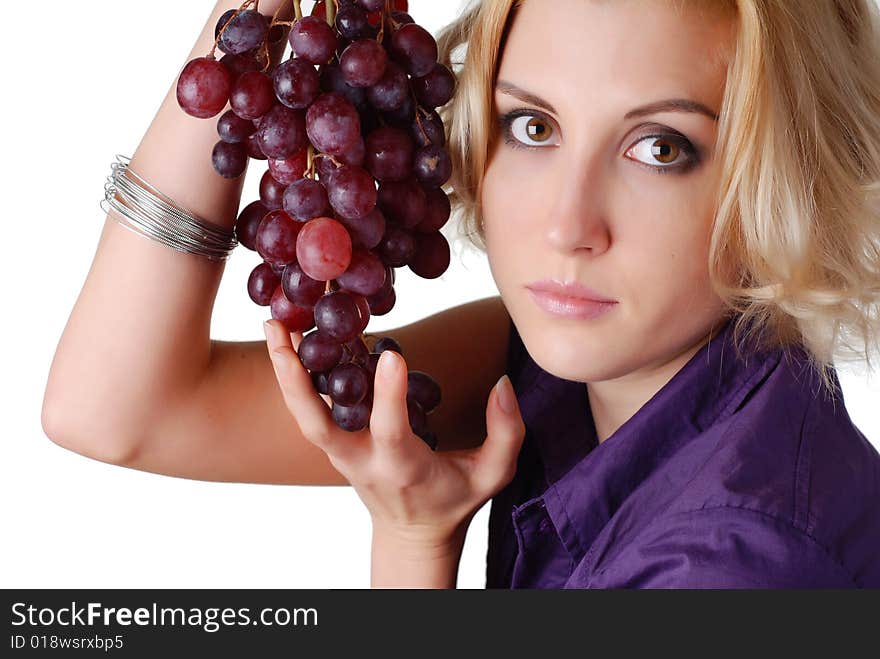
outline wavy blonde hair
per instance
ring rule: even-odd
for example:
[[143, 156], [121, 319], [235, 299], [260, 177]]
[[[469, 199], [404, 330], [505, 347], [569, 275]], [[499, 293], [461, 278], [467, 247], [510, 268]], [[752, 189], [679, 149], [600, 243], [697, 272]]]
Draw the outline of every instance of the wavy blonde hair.
[[[744, 345], [766, 348], [804, 347], [827, 390], [838, 391], [834, 360], [857, 362], [872, 370], [871, 351], [877, 348], [880, 329], [880, 17], [875, 0], [815, 0], [801, 4], [782, 0], [717, 0], [709, 5], [735, 14], [736, 34], [730, 56], [715, 149], [722, 170], [709, 255], [710, 278], [714, 291], [738, 317], [734, 330], [736, 350], [742, 355]], [[450, 194], [456, 218], [471, 244], [483, 252], [486, 248], [480, 204], [480, 191], [494, 137], [493, 92], [500, 61], [513, 16], [525, 0], [471, 0], [460, 17], [437, 34], [441, 61], [458, 74], [455, 97], [439, 111], [447, 129], [448, 147], [454, 163]], [[668, 0], [682, 9], [709, 6], [696, 0]]]

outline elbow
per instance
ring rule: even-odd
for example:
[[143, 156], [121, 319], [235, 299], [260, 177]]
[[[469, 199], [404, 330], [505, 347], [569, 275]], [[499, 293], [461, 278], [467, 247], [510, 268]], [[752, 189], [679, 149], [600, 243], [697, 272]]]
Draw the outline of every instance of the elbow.
[[83, 456], [110, 464], [124, 466], [131, 464], [135, 456], [136, 448], [134, 443], [127, 440], [126, 435], [101, 429], [84, 427], [82, 423], [73, 420], [71, 415], [45, 395], [41, 411], [41, 423], [44, 434], [56, 445]]

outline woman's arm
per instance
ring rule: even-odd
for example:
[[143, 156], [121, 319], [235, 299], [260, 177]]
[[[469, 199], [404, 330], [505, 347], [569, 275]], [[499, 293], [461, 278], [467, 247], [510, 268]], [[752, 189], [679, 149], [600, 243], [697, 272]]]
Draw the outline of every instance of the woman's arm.
[[[63, 446], [108, 462], [123, 462], [161, 414], [202, 378], [211, 356], [210, 319], [224, 265], [195, 255], [181, 253], [126, 229], [108, 216], [90, 271], [57, 346], [44, 397], [41, 422], [47, 435]], [[214, 172], [209, 155], [218, 139], [215, 119], [197, 119], [186, 114], [177, 106], [176, 78], [132, 158], [131, 169], [168, 196], [208, 221], [230, 229], [236, 219], [244, 176], [230, 181]], [[186, 62], [211, 51], [216, 23], [226, 10], [240, 7], [241, 0], [218, 0]], [[283, 3], [286, 20], [292, 13], [290, 0], [262, 0], [259, 11], [272, 15]]]
[[371, 588], [429, 588], [452, 589], [456, 587], [458, 570], [464, 543], [467, 527], [463, 525], [460, 535], [447, 542], [430, 543], [420, 539], [403, 537], [398, 534], [378, 528], [374, 524], [372, 539], [371, 570]]

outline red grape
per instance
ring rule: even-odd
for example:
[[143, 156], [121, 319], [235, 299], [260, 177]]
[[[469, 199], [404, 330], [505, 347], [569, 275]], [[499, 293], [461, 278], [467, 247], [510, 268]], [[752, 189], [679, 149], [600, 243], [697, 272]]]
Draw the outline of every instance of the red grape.
[[353, 296], [343, 291], [336, 291], [325, 294], [316, 302], [314, 309], [314, 317], [317, 327], [328, 336], [344, 344], [356, 337], [359, 331], [360, 313]]
[[446, 140], [444, 123], [436, 111], [432, 110], [429, 116], [424, 116], [419, 113], [418, 117], [414, 119], [410, 127], [410, 132], [415, 142], [418, 147], [424, 147], [432, 144], [443, 146]]
[[271, 78], [261, 71], [248, 71], [239, 76], [231, 90], [230, 103], [234, 112], [242, 118], [252, 120], [263, 116], [272, 108], [275, 102], [275, 97]]
[[371, 405], [364, 401], [352, 406], [345, 406], [338, 404], [334, 404], [332, 410], [332, 417], [337, 425], [343, 430], [350, 432], [356, 432], [365, 429], [369, 423], [371, 411]]
[[367, 99], [373, 107], [381, 111], [390, 111], [401, 107], [408, 96], [410, 90], [408, 77], [401, 67], [393, 61], [388, 61], [382, 76], [377, 82], [366, 90]]
[[415, 228], [415, 231], [421, 233], [429, 233], [440, 230], [447, 222], [451, 213], [451, 204], [448, 195], [439, 187], [425, 188], [426, 202], [426, 210], [424, 218]]
[[329, 203], [337, 213], [348, 218], [361, 218], [376, 207], [378, 196], [373, 177], [361, 167], [344, 165], [337, 169], [328, 185]]
[[319, 96], [306, 112], [306, 128], [309, 140], [318, 150], [335, 156], [344, 153], [360, 137], [361, 125], [357, 110], [343, 95], [337, 92], [327, 92]]
[[371, 212], [360, 218], [349, 219], [343, 216], [338, 217], [339, 221], [348, 229], [354, 246], [370, 250], [377, 246], [384, 235], [387, 224], [385, 217], [378, 208], [374, 208]]
[[412, 398], [422, 406], [426, 413], [433, 411], [441, 402], [441, 390], [437, 382], [428, 374], [417, 370], [413, 370], [408, 372], [407, 381], [407, 398]]
[[298, 305], [313, 307], [325, 291], [325, 282], [313, 279], [304, 273], [298, 263], [292, 262], [285, 267], [281, 276], [282, 287], [287, 298]]
[[229, 96], [232, 83], [232, 75], [226, 67], [216, 60], [205, 57], [201, 57], [192, 60], [186, 64], [179, 77], [176, 93], [179, 105], [187, 114], [199, 118], [209, 118], [215, 116], [223, 110], [229, 100]]
[[321, 67], [320, 82], [322, 91], [329, 92], [336, 92], [342, 94], [358, 111], [363, 113], [368, 108], [366, 95], [367, 91], [363, 88], [353, 87], [347, 83], [338, 65], [336, 64], [330, 64], [325, 66]]
[[324, 19], [317, 16], [306, 16], [293, 24], [288, 38], [295, 56], [313, 64], [323, 64], [328, 62], [334, 55], [338, 44], [336, 35], [333, 29]]
[[263, 153], [258, 140], [258, 134], [255, 133], [246, 139], [246, 147], [250, 158], [258, 160], [267, 160], [267, 156]]
[[[216, 25], [214, 35], [216, 41], [222, 30], [230, 20], [236, 13], [237, 9], [229, 9], [221, 16]], [[227, 47], [220, 41], [218, 44], [218, 48], [225, 53], [228, 53]]]
[[393, 288], [390, 291], [383, 295], [372, 296], [368, 298], [371, 314], [375, 316], [380, 316], [389, 313], [396, 303], [396, 294]]
[[352, 255], [351, 262], [348, 269], [337, 277], [337, 281], [346, 290], [364, 296], [374, 295], [382, 289], [386, 276], [385, 267], [381, 260], [372, 252], [362, 249], [354, 249]]
[[353, 406], [364, 400], [370, 389], [370, 379], [366, 371], [360, 366], [354, 363], [345, 363], [337, 366], [331, 371], [328, 380], [328, 394], [334, 403], [346, 406]]
[[351, 239], [345, 227], [336, 220], [328, 217], [318, 217], [304, 224], [289, 220], [301, 229], [296, 242], [295, 253], [296, 259], [305, 274], [314, 279], [321, 281], [328, 281], [334, 279], [346, 271], [351, 261], [352, 249]]
[[388, 220], [399, 224], [406, 228], [413, 228], [423, 220], [426, 212], [427, 204], [425, 191], [419, 183], [412, 178], [401, 181], [387, 181], [380, 184], [378, 192], [377, 203]]
[[342, 344], [324, 333], [319, 328], [303, 337], [297, 351], [304, 368], [315, 371], [329, 371], [338, 365], [343, 355]]
[[248, 157], [246, 148], [243, 144], [229, 143], [222, 141], [216, 143], [212, 153], [212, 163], [215, 171], [223, 177], [229, 179], [233, 179], [242, 175], [246, 169], [248, 162]]
[[414, 77], [411, 81], [412, 88], [422, 106], [428, 108], [434, 108], [442, 106], [449, 102], [454, 94], [455, 84], [455, 78], [452, 72], [444, 65], [437, 62], [429, 73], [421, 77]]
[[270, 212], [264, 217], [259, 226], [255, 243], [258, 253], [268, 262], [278, 264], [287, 264], [295, 260], [297, 256], [297, 248], [298, 236], [304, 225], [293, 220], [282, 210], [275, 210]]
[[416, 152], [413, 159], [413, 171], [422, 184], [429, 187], [440, 187], [448, 181], [452, 172], [452, 164], [448, 153], [444, 147], [436, 145], [429, 145]]
[[318, 73], [312, 64], [298, 58], [292, 58], [285, 61], [278, 66], [273, 75], [274, 92], [280, 102], [291, 109], [305, 109], [314, 102], [320, 92], [320, 83]]
[[368, 14], [361, 8], [354, 5], [341, 6], [335, 17], [335, 25], [336, 29], [343, 38], [351, 40], [374, 37], [376, 35], [375, 24], [371, 24], [368, 18]]
[[415, 233], [416, 246], [414, 255], [408, 261], [409, 268], [416, 274], [425, 279], [433, 279], [439, 277], [448, 269], [450, 262], [450, 249], [447, 239], [438, 231], [430, 233]]
[[384, 73], [388, 58], [385, 49], [378, 43], [372, 39], [358, 39], [348, 46], [343, 52], [339, 61], [339, 66], [345, 80], [350, 85], [354, 87], [369, 87], [378, 83]]
[[398, 181], [408, 177], [413, 168], [414, 145], [409, 135], [402, 129], [386, 126], [378, 128], [369, 134], [365, 142], [366, 158], [366, 166], [372, 176], [381, 181]]
[[311, 308], [302, 307], [294, 304], [286, 298], [280, 285], [276, 289], [272, 297], [270, 305], [272, 317], [282, 322], [289, 332], [305, 332], [315, 327], [313, 312]]
[[244, 73], [250, 71], [257, 71], [263, 67], [252, 57], [247, 56], [247, 54], [240, 55], [230, 54], [226, 54], [219, 61], [228, 68], [233, 77], [233, 83]]
[[224, 52], [239, 54], [260, 47], [268, 37], [269, 19], [255, 10], [250, 9], [238, 13], [232, 17], [220, 35], [220, 42], [223, 46]]
[[257, 305], [264, 306], [269, 306], [271, 302], [272, 297], [280, 282], [279, 276], [275, 273], [270, 265], [266, 263], [261, 263], [253, 269], [249, 277], [247, 288], [249, 296]]
[[264, 154], [271, 158], [287, 158], [307, 145], [304, 113], [300, 110], [294, 110], [277, 103], [262, 119], [258, 133], [260, 146]]
[[262, 176], [259, 188], [260, 200], [267, 209], [272, 210], [277, 210], [282, 208], [283, 202], [283, 196], [287, 186], [273, 178], [271, 170], [267, 170]]
[[247, 205], [241, 212], [236, 220], [235, 231], [239, 243], [251, 251], [256, 251], [255, 242], [259, 224], [263, 217], [270, 211], [259, 201], [255, 201]]
[[389, 50], [391, 57], [400, 64], [411, 76], [418, 77], [427, 75], [433, 68], [437, 61], [438, 51], [435, 39], [429, 32], [419, 25], [414, 23], [403, 25], [393, 34]]
[[377, 249], [384, 263], [393, 267], [401, 267], [407, 265], [415, 253], [416, 248], [416, 244], [414, 236], [412, 232], [401, 227], [390, 225], [387, 230], [386, 233]]
[[253, 121], [241, 118], [233, 110], [229, 110], [222, 115], [218, 121], [217, 126], [218, 134], [222, 141], [230, 143], [238, 143], [245, 142], [256, 130]]
[[305, 178], [292, 183], [285, 191], [283, 203], [284, 210], [293, 218], [303, 222], [325, 215], [329, 210], [328, 196], [323, 184], [313, 179]]
[[302, 148], [291, 156], [286, 158], [271, 158], [268, 163], [271, 174], [274, 179], [284, 186], [288, 186], [302, 179], [307, 168], [308, 164], [308, 148]]

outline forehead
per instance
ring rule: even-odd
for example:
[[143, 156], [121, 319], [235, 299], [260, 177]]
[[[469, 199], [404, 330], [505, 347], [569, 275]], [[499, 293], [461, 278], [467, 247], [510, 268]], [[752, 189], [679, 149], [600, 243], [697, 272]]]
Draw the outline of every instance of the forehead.
[[721, 2], [694, 2], [679, 0], [525, 0], [518, 9], [510, 29], [500, 65], [499, 77], [548, 99], [562, 113], [600, 104], [624, 109], [647, 99], [677, 96], [693, 99], [717, 109], [723, 96], [727, 61], [731, 52], [735, 27], [735, 15]]

